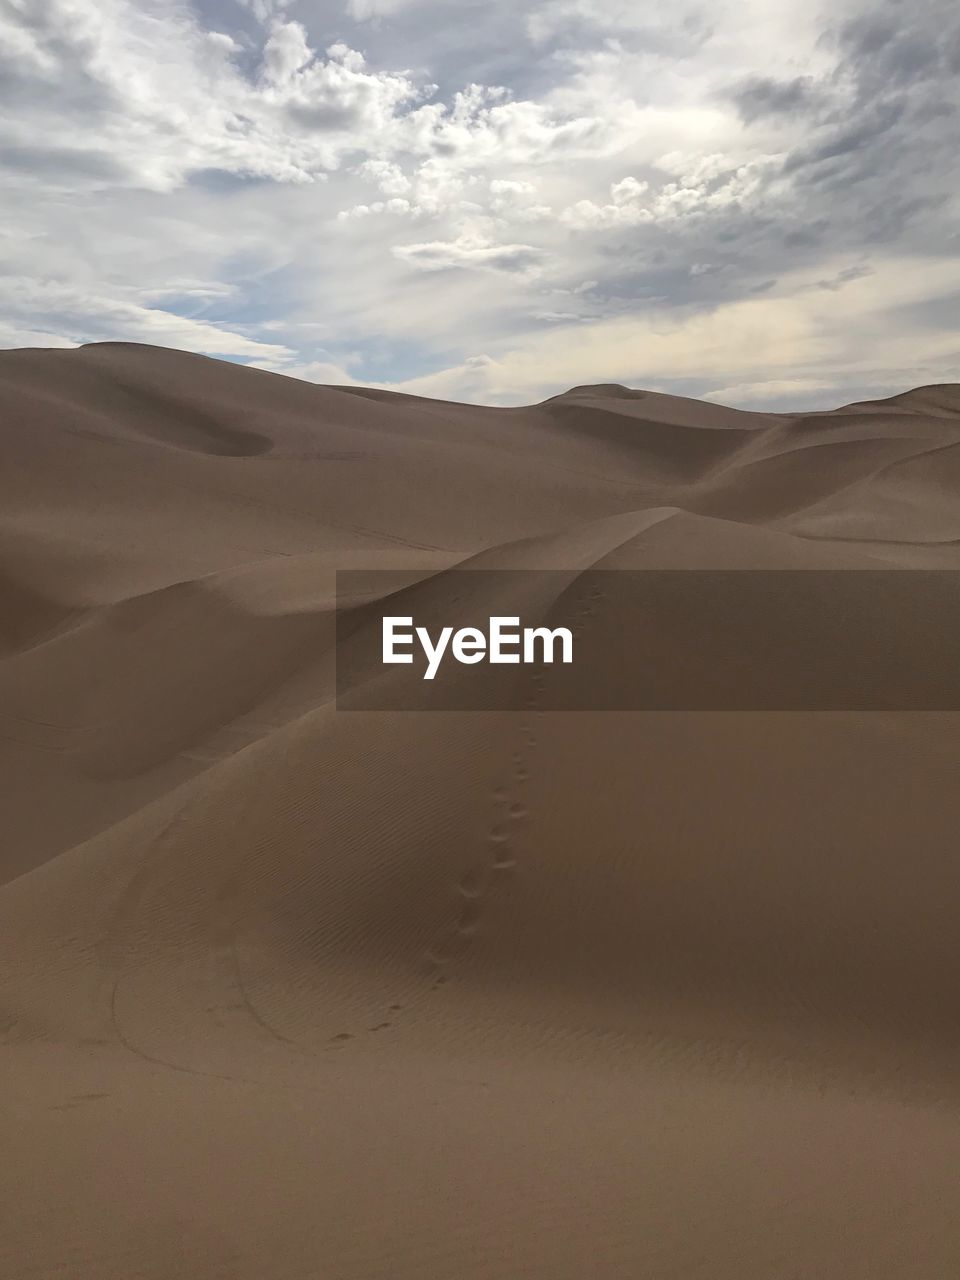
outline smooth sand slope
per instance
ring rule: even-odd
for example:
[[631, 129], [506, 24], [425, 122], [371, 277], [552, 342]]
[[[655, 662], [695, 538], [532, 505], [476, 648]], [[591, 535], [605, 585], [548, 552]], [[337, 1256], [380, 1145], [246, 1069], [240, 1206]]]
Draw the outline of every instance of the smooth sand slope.
[[[335, 709], [334, 570], [349, 567], [409, 570], [421, 594], [449, 566], [566, 569], [572, 615], [586, 621], [602, 603], [577, 600], [577, 574], [587, 568], [960, 568], [960, 387], [940, 386], [814, 415], [754, 414], [616, 386], [582, 387], [527, 409], [487, 409], [371, 391], [317, 386], [161, 348], [104, 343], [78, 350], [0, 353], [0, 774], [4, 835], [0, 856], [0, 1274], [11, 1279], [202, 1280], [946, 1280], [960, 1273], [960, 1134], [958, 714], [549, 713], [366, 713]], [[891, 636], [922, 624], [891, 609]]]

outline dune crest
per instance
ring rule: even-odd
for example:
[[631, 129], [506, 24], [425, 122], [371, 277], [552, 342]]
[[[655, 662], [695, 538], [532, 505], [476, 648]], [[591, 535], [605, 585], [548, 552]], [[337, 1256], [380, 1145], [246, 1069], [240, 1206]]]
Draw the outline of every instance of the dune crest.
[[[0, 750], [6, 826], [0, 873], [0, 1051], [6, 1068], [1, 1189], [19, 1209], [0, 1237], [3, 1275], [282, 1280], [464, 1280], [817, 1276], [819, 1280], [942, 1279], [957, 1272], [960, 1237], [952, 1209], [960, 1144], [956, 1057], [958, 714], [550, 713], [532, 696], [524, 712], [344, 712], [336, 709], [336, 569], [403, 570], [421, 603], [451, 567], [558, 570], [583, 626], [603, 601], [577, 598], [576, 579], [588, 568], [960, 569], [960, 386], [936, 386], [814, 414], [755, 413], [614, 385], [577, 387], [536, 405], [498, 410], [352, 387], [322, 387], [208, 358], [135, 344], [103, 343], [72, 350], [0, 352]], [[892, 612], [891, 630], [922, 625]]]

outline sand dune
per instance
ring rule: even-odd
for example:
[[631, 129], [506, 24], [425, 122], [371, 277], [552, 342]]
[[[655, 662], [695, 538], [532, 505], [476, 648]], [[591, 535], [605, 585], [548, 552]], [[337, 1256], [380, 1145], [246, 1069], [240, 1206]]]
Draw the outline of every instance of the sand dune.
[[[408, 596], [428, 613], [448, 568], [554, 569], [563, 602], [588, 568], [960, 568], [960, 388], [943, 386], [810, 415], [751, 413], [618, 386], [582, 387], [527, 409], [488, 409], [355, 388], [323, 387], [182, 353], [124, 343], [0, 354], [0, 759], [6, 833], [0, 863], [0, 1038], [4, 1107], [0, 1271], [4, 1276], [256, 1280], [770, 1279], [945, 1280], [960, 1270], [955, 1194], [960, 1145], [955, 975], [960, 965], [956, 713], [555, 713], [532, 701], [523, 712], [348, 712], [335, 706], [336, 661], [359, 683], [373, 678], [361, 631], [336, 653], [335, 570], [408, 570]], [[891, 609], [890, 637], [913, 635], [921, 620]]]

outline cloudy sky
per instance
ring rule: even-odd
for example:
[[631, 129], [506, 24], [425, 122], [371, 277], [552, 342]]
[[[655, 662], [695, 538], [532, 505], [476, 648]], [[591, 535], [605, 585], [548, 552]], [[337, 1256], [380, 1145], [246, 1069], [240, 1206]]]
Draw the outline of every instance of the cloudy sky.
[[502, 404], [531, 402], [577, 383], [614, 381], [756, 407], [819, 407], [935, 381], [960, 381], [960, 163], [960, 9], [955, 0], [512, 0], [0, 0], [0, 346], [66, 346], [105, 339], [150, 342], [213, 354], [323, 382], [363, 382], [441, 397]]

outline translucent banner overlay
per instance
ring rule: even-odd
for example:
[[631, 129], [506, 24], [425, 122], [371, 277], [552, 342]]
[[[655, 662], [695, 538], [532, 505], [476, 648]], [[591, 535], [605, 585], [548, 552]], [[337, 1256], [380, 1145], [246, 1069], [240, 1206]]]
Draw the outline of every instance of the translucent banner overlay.
[[960, 572], [949, 570], [452, 570], [429, 575], [413, 570], [350, 570], [337, 573], [337, 707], [342, 710], [501, 710], [788, 711], [960, 711]]

